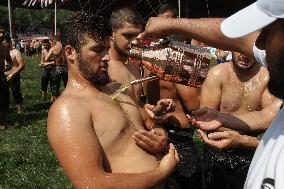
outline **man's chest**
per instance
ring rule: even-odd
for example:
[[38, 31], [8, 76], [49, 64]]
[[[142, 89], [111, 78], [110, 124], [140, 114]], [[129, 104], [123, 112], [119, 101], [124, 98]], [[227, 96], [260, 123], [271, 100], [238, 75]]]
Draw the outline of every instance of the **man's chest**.
[[221, 96], [221, 102], [220, 111], [225, 112], [243, 112], [259, 110], [261, 107], [261, 99], [266, 86], [264, 85], [260, 82], [251, 81], [251, 82], [244, 83], [236, 82], [229, 82], [222, 85]]

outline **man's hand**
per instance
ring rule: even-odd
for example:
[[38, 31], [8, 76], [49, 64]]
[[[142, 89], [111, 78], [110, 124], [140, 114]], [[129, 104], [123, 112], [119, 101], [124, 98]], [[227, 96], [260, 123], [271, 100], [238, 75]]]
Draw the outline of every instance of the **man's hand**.
[[195, 111], [192, 111], [192, 116], [188, 115], [187, 116], [189, 123], [191, 123], [191, 125], [196, 127], [202, 130], [209, 131], [215, 130], [221, 127], [222, 125], [222, 114], [218, 111], [216, 109], [210, 108], [202, 108]]
[[135, 132], [133, 138], [138, 146], [143, 149], [149, 152], [154, 153], [160, 153], [164, 150], [168, 143], [168, 137], [164, 129], [160, 128], [155, 128], [148, 131], [142, 130], [138, 132]]
[[144, 108], [147, 113], [155, 122], [162, 123], [167, 121], [167, 116], [165, 116], [165, 114], [171, 112], [175, 111], [175, 105], [172, 99], [162, 99], [158, 101], [156, 106], [148, 104], [146, 104], [145, 103]]
[[207, 144], [213, 147], [221, 150], [230, 148], [234, 148], [238, 146], [241, 139], [241, 136], [237, 131], [229, 130], [221, 132], [217, 131], [218, 132], [209, 133], [207, 136], [205, 132], [199, 129], [198, 128], [198, 132], [201, 140], [205, 142]]
[[146, 36], [160, 36], [165, 35], [170, 33], [170, 30], [169, 32], [168, 27], [170, 26], [170, 22], [174, 19], [170, 18], [152, 17], [148, 19], [148, 21], [145, 28], [145, 31], [138, 36], [138, 38], [142, 38]]
[[13, 78], [13, 74], [10, 74], [6, 76], [7, 81], [9, 81]]
[[168, 154], [165, 155], [160, 162], [159, 168], [158, 169], [160, 170], [161, 174], [165, 175], [167, 178], [172, 173], [179, 162], [180, 161], [178, 153], [175, 148], [173, 144], [171, 142], [169, 145], [169, 150]]

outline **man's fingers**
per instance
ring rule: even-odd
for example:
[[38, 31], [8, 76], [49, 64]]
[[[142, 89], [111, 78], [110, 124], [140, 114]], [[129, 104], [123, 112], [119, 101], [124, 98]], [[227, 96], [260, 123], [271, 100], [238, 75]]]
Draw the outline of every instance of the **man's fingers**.
[[200, 129], [208, 131], [215, 130], [219, 128], [220, 126], [221, 128], [221, 123], [219, 121], [213, 120], [211, 121], [206, 122], [202, 121], [196, 121], [196, 124]]
[[147, 132], [143, 132], [139, 131], [139, 132], [134, 133], [134, 136], [137, 138], [150, 146], [156, 145], [155, 144], [155, 137], [146, 131]]
[[180, 162], [180, 158], [178, 153], [176, 149], [176, 147], [174, 151], [175, 153], [175, 159], [178, 161], [176, 162]]
[[219, 140], [223, 139], [228, 138], [227, 133], [225, 132], [212, 132], [214, 133], [209, 133], [208, 135], [208, 139], [215, 140]]
[[144, 131], [146, 130], [142, 130], [137, 132], [133, 135], [137, 135], [141, 137], [145, 138], [145, 141], [147, 139], [156, 140], [158, 137], [159, 136], [154, 133], [156, 132], [151, 131], [153, 132]]
[[147, 151], [150, 151], [150, 153], [153, 149], [146, 143], [135, 136], [133, 136], [134, 142], [135, 140], [136, 145], [143, 149]]
[[207, 144], [215, 148], [220, 149], [224, 149], [225, 145], [226, 147], [226, 142], [223, 140], [213, 140], [208, 138], [205, 132], [199, 129], [198, 128], [198, 132], [201, 139], [203, 141]]
[[207, 143], [208, 139], [208, 138], [205, 132], [199, 129], [196, 131], [198, 131], [199, 137], [200, 139], [206, 143]]

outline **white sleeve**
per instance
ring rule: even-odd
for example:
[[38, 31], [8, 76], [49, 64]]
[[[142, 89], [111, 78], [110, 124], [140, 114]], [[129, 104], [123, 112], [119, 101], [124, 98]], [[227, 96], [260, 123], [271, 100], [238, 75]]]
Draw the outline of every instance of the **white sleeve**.
[[257, 61], [257, 62], [266, 67], [267, 67], [266, 56], [266, 51], [264, 50], [262, 50], [256, 47], [255, 43], [254, 42], [253, 50], [254, 56]]

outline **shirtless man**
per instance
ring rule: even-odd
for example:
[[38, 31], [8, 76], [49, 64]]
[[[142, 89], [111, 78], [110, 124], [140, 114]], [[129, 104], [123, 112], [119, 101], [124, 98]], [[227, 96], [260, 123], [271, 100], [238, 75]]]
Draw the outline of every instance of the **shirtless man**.
[[[176, 107], [174, 112], [167, 114], [174, 118], [170, 123], [166, 124], [165, 128], [167, 131], [170, 140], [175, 146], [177, 150], [180, 155], [180, 162], [176, 170], [171, 178], [169, 185], [172, 185], [169, 187], [177, 188], [188, 189], [187, 188], [198, 189], [202, 188], [202, 179], [200, 159], [193, 140], [194, 129], [192, 129], [187, 120], [186, 114], [190, 113], [191, 111], [199, 108], [200, 89], [161, 80], [155, 80], [157, 81], [148, 82], [146, 86], [146, 93], [147, 99], [149, 104], [156, 104], [159, 99], [172, 99]], [[173, 6], [169, 4], [164, 4], [158, 11], [158, 17], [173, 18], [177, 17], [177, 9]], [[146, 75], [148, 75], [150, 71], [145, 70]]]
[[20, 87], [21, 79], [20, 72], [24, 69], [25, 65], [25, 63], [19, 50], [15, 48], [13, 48], [11, 39], [9, 36], [5, 36], [3, 43], [4, 45], [8, 47], [10, 51], [10, 55], [12, 59], [13, 63], [12, 64], [12, 69], [9, 70], [5, 72], [5, 74], [7, 77], [7, 81], [10, 82], [10, 86], [12, 93], [13, 96], [16, 103], [17, 112], [20, 113], [22, 112], [22, 105], [23, 99], [21, 91], [21, 85]]
[[51, 101], [53, 102], [58, 96], [57, 88], [56, 83], [55, 70], [56, 72], [55, 65], [55, 60], [45, 61], [45, 58], [48, 52], [51, 47], [51, 45], [48, 39], [44, 39], [42, 42], [42, 48], [43, 46], [41, 53], [41, 61], [39, 65], [39, 66], [43, 68], [42, 72], [41, 83], [41, 91], [42, 99], [45, 100], [46, 100], [48, 85], [49, 83], [50, 85], [51, 92], [52, 94]]
[[[254, 119], [253, 113], [269, 112], [263, 119], [263, 124], [267, 127], [278, 111], [282, 101], [270, 94], [267, 88], [269, 77], [267, 69], [254, 61], [252, 61], [240, 53], [233, 52], [233, 58], [232, 62], [220, 64], [210, 69], [207, 77], [202, 87], [200, 106], [202, 108], [204, 107], [213, 108], [221, 112], [237, 116], [244, 114], [252, 114], [251, 119]], [[200, 129], [201, 138], [208, 144], [216, 148], [230, 148], [226, 150], [218, 151], [208, 146], [204, 146], [204, 161], [206, 169], [206, 179], [208, 188], [214, 188], [223, 189], [227, 188], [238, 189], [243, 187], [249, 166], [253, 156], [254, 150], [258, 144], [259, 139], [248, 135], [258, 135], [255, 133], [241, 134], [235, 131], [230, 130], [226, 131], [215, 131], [207, 135]]]
[[[140, 78], [140, 68], [138, 64], [128, 63], [128, 55], [130, 48], [130, 43], [134, 41], [136, 36], [142, 31], [143, 23], [141, 16], [137, 11], [131, 8], [127, 7], [123, 7], [117, 9], [112, 12], [110, 19], [110, 23], [113, 31], [112, 34], [109, 53], [110, 57], [109, 68], [109, 74], [111, 79], [123, 84], [127, 84], [132, 81]], [[136, 99], [139, 104], [139, 108], [146, 125], [145, 125], [149, 132], [142, 131], [135, 133], [135, 138], [134, 138], [138, 145], [142, 145], [144, 148], [148, 148], [149, 151], [158, 149], [163, 150], [163, 143], [167, 143], [167, 136], [164, 130], [159, 128], [151, 128], [153, 122], [147, 118], [150, 118], [147, 116], [143, 107], [144, 104], [141, 99], [142, 93], [142, 86], [139, 84], [133, 86], [130, 88], [131, 92]], [[149, 143], [155, 144], [155, 149], [149, 149]]]
[[64, 54], [68, 62], [68, 83], [66, 88], [50, 109], [48, 117], [48, 135], [50, 143], [60, 163], [73, 184], [77, 188], [117, 188], [121, 189], [126, 188], [152, 188], [150, 187], [162, 188], [162, 183], [171, 173], [174, 169], [178, 161], [178, 155], [171, 144], [169, 151], [162, 159], [159, 164], [158, 158], [153, 154], [147, 152], [137, 146], [132, 137], [135, 131], [143, 129], [143, 123], [140, 113], [134, 100], [127, 94], [121, 94], [116, 101], [111, 100], [110, 95], [114, 93], [121, 85], [120, 83], [109, 83], [108, 68], [108, 52], [111, 29], [106, 22], [100, 17], [84, 12], [80, 12], [75, 14], [63, 23], [61, 31], [62, 42], [64, 50]]
[[67, 74], [67, 66], [65, 62], [63, 57], [62, 46], [59, 36], [54, 36], [54, 46], [50, 48], [48, 52], [44, 58], [44, 61], [48, 62], [54, 60], [55, 66], [54, 80], [55, 82], [56, 94], [52, 97], [54, 98], [53, 101], [59, 96], [60, 82], [62, 78], [62, 80], [65, 88], [66, 86], [68, 77]]
[[[130, 49], [131, 43], [138, 35], [138, 34], [142, 32], [143, 26], [143, 21], [140, 13], [133, 9], [128, 7], [124, 7], [113, 11], [110, 18], [110, 22], [113, 32], [112, 31], [111, 44], [110, 42], [111, 47], [109, 52], [110, 58], [109, 67], [109, 71], [110, 77], [118, 82], [125, 84], [128, 84], [130, 81], [135, 80], [140, 78], [140, 68], [137, 64], [129, 63], [128, 60], [128, 56]], [[131, 89], [139, 103], [140, 100], [140, 96], [142, 93], [142, 85], [134, 85]]]
[[10, 55], [9, 50], [6, 46], [2, 44], [2, 42], [4, 39], [5, 30], [0, 25], [0, 129], [4, 129], [8, 125], [6, 119], [8, 113], [9, 107], [9, 89], [7, 79], [5, 74], [3, 73], [8, 70], [6, 70], [5, 61], [9, 64], [12, 65], [12, 60]]

